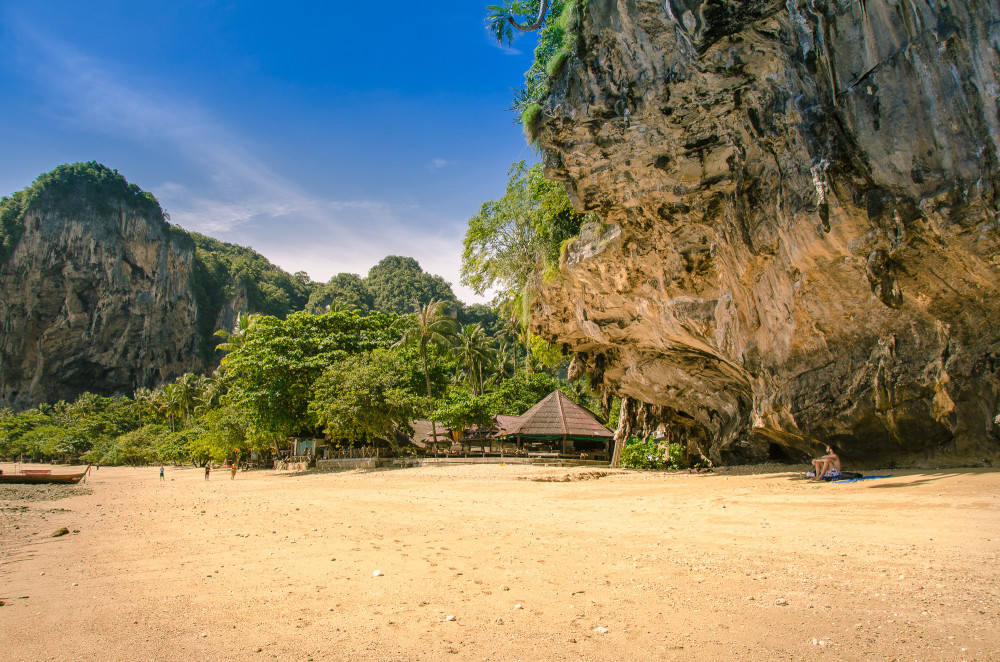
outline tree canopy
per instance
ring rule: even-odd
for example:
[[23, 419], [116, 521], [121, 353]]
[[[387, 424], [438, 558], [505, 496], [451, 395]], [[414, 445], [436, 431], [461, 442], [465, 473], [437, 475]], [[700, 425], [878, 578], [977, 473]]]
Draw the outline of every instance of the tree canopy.
[[312, 386], [326, 369], [351, 355], [392, 345], [400, 336], [392, 326], [393, 318], [379, 313], [363, 315], [357, 311], [341, 311], [314, 315], [305, 312], [293, 313], [284, 320], [269, 316], [262, 317], [248, 328], [241, 345], [227, 356], [226, 380], [229, 386], [228, 398], [231, 404], [244, 413], [244, 417], [252, 436], [271, 438], [312, 434], [316, 422], [309, 415], [308, 405], [312, 397]]
[[470, 219], [464, 240], [461, 270], [462, 282], [481, 295], [494, 288], [500, 289], [502, 299], [512, 299], [522, 290], [533, 273], [557, 264], [562, 243], [577, 234], [585, 216], [574, 210], [561, 184], [544, 179], [541, 163], [528, 168], [523, 160], [510, 167], [505, 194], [501, 198], [483, 203], [478, 213]]
[[309, 407], [309, 411], [330, 439], [388, 440], [393, 447], [397, 447], [399, 438], [413, 432], [408, 425], [425, 411], [425, 400], [419, 394], [424, 376], [416, 352], [397, 349], [379, 348], [350, 356], [328, 368], [315, 384], [315, 397]]
[[400, 256], [387, 256], [371, 268], [365, 281], [366, 286], [372, 297], [374, 309], [386, 313], [405, 314], [413, 312], [417, 307], [426, 305], [432, 300], [447, 301], [453, 306], [457, 306], [457, 299], [448, 283], [442, 277], [425, 273], [414, 258]]
[[375, 310], [374, 299], [365, 282], [359, 275], [350, 273], [339, 273], [330, 279], [327, 283], [315, 286], [305, 309], [310, 312], [319, 313], [333, 309], [339, 304], [340, 308], [352, 308], [364, 312]]

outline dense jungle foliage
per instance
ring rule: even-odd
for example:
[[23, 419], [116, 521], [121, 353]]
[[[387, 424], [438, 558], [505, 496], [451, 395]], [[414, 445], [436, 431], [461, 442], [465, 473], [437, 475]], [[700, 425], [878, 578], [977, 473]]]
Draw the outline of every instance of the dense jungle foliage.
[[[105, 464], [198, 463], [248, 459], [253, 451], [264, 456], [286, 445], [287, 437], [326, 437], [341, 446], [380, 445], [388, 452], [403, 452], [414, 419], [432, 417], [452, 427], [465, 427], [484, 423], [497, 413], [520, 415], [557, 387], [592, 409], [598, 404], [580, 382], [571, 385], [556, 375], [565, 368], [564, 362], [548, 368], [524, 346], [519, 333], [488, 336], [478, 323], [460, 327], [450, 315], [422, 316], [418, 313], [444, 309], [433, 301], [421, 311], [404, 316], [347, 310], [320, 313], [296, 312], [285, 317], [245, 315], [234, 332], [225, 332], [225, 362], [213, 375], [186, 374], [156, 389], [140, 389], [131, 397], [102, 397], [87, 393], [71, 403], [61, 402], [21, 412], [0, 409], [0, 457], [8, 459], [80, 461]], [[447, 317], [440, 343], [420, 344], [422, 326], [440, 322]]]

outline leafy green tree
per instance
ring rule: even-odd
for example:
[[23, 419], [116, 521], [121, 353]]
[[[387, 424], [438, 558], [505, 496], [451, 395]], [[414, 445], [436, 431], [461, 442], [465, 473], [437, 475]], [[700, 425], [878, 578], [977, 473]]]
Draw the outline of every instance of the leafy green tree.
[[259, 435], [253, 440], [247, 436], [247, 424], [239, 410], [232, 406], [222, 405], [205, 412], [199, 420], [200, 432], [197, 449], [191, 449], [200, 456], [221, 461], [234, 455], [245, 456], [251, 449], [260, 452], [266, 451], [270, 444], [270, 439]]
[[372, 297], [374, 309], [386, 313], [405, 314], [413, 312], [418, 307], [427, 305], [433, 300], [444, 302], [451, 308], [457, 308], [457, 300], [449, 284], [439, 276], [425, 273], [414, 258], [399, 256], [388, 256], [370, 269], [365, 284]]
[[163, 426], [145, 426], [136, 430], [114, 437], [103, 439], [92, 449], [88, 456], [91, 461], [107, 465], [126, 465], [139, 466], [149, 464], [157, 459], [155, 449], [155, 440], [150, 431]]
[[415, 356], [400, 349], [379, 349], [351, 356], [327, 369], [315, 385], [315, 396], [309, 407], [311, 413], [331, 439], [385, 439], [397, 450], [400, 435], [411, 432], [409, 425], [425, 408], [425, 400], [418, 395], [421, 378], [421, 367]]
[[310, 296], [306, 308], [309, 312], [320, 313], [330, 310], [337, 310], [336, 305], [341, 305], [340, 310], [353, 308], [365, 313], [374, 309], [374, 300], [364, 281], [360, 276], [350, 273], [340, 273], [333, 277], [325, 284], [317, 286]]
[[392, 328], [393, 318], [377, 313], [363, 315], [355, 310], [314, 315], [305, 312], [293, 313], [284, 320], [268, 316], [263, 317], [249, 328], [244, 343], [231, 353], [226, 372], [226, 381], [229, 387], [228, 402], [239, 410], [247, 425], [248, 437], [256, 441], [298, 435], [305, 436], [314, 433], [315, 422], [308, 413], [308, 404], [312, 399], [312, 387], [321, 374], [329, 367], [353, 354], [390, 345], [399, 338], [399, 332]]
[[461, 430], [477, 426], [491, 425], [494, 416], [500, 413], [504, 413], [502, 400], [499, 394], [495, 392], [477, 395], [465, 388], [460, 387], [449, 390], [446, 397], [434, 411], [433, 418], [440, 421], [449, 428]]
[[522, 160], [509, 169], [506, 191], [503, 197], [483, 203], [478, 214], [470, 219], [463, 245], [461, 281], [481, 295], [497, 287], [501, 293], [500, 299], [511, 300], [519, 297], [533, 274], [558, 263], [562, 243], [577, 234], [585, 216], [574, 210], [561, 184], [544, 179], [541, 163], [528, 168]]
[[521, 415], [561, 385], [558, 380], [544, 373], [534, 373], [530, 374], [520, 373], [502, 382], [495, 391], [499, 399], [497, 413], [501, 413], [513, 415]]

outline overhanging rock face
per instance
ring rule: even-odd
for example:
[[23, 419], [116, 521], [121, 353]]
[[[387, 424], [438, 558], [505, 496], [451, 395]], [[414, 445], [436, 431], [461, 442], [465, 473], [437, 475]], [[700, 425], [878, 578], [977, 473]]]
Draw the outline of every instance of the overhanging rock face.
[[577, 50], [554, 79], [537, 134], [550, 178], [564, 180], [577, 208], [597, 212], [604, 223], [587, 226], [568, 248], [559, 280], [537, 283], [533, 315], [535, 331], [577, 354], [572, 371], [590, 374], [608, 390], [627, 397], [620, 434], [664, 425], [717, 462], [800, 456], [821, 442], [833, 443], [847, 459], [955, 465], [997, 461], [1000, 450], [1000, 251], [998, 154], [1000, 150], [1000, 3], [993, 1], [734, 2], [591, 0], [579, 31]]

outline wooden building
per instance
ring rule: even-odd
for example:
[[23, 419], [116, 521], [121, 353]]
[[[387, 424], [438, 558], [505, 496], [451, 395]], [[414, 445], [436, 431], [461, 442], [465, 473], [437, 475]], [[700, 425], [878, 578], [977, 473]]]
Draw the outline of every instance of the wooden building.
[[514, 440], [518, 448], [530, 450], [550, 450], [564, 455], [579, 454], [590, 455], [594, 459], [609, 459], [613, 434], [594, 413], [574, 402], [557, 389], [521, 416], [508, 418], [496, 435], [508, 441]]

